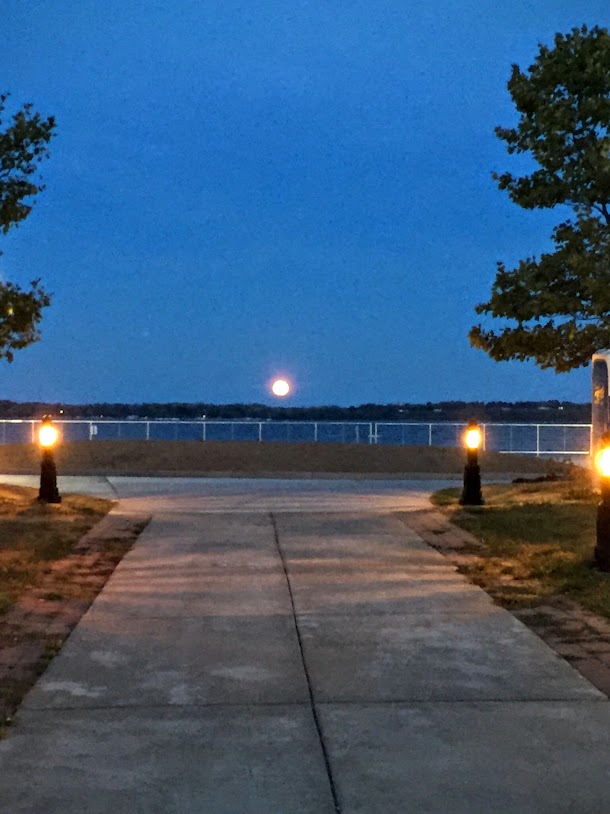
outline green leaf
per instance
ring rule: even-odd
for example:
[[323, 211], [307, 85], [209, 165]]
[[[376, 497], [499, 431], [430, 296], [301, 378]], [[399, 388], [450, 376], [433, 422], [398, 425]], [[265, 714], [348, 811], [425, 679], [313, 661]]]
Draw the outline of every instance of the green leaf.
[[515, 176], [509, 172], [492, 173], [499, 189], [506, 191], [513, 202], [525, 209], [567, 207], [573, 218], [558, 223], [551, 235], [554, 251], [520, 261], [512, 271], [499, 262], [489, 301], [475, 306], [475, 313], [500, 321], [499, 332], [478, 324], [470, 330], [470, 341], [497, 361], [533, 359], [541, 367], [563, 372], [588, 363], [593, 353], [610, 345], [610, 37], [606, 29], [582, 27], [555, 36], [554, 49], [541, 45], [535, 61], [525, 72], [513, 64], [508, 88], [520, 118], [515, 128], [496, 127], [495, 134], [506, 143], [508, 153], [528, 153], [539, 166], [529, 175]]

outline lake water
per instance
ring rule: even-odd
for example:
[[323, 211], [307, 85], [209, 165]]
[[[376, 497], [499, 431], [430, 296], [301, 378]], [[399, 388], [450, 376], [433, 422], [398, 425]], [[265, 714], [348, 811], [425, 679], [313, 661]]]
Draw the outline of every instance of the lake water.
[[[431, 422], [427, 423], [371, 422], [226, 421], [136, 420], [71, 420], [63, 421], [59, 420], [55, 423], [60, 427], [64, 440], [200, 440], [221, 441], [328, 442], [370, 444], [461, 446], [465, 423]], [[493, 424], [481, 424], [484, 433], [486, 449], [507, 452], [522, 452], [534, 454], [579, 455], [588, 453], [590, 444], [590, 424]], [[0, 443], [21, 443], [33, 441], [39, 422], [28, 420], [0, 420]]]

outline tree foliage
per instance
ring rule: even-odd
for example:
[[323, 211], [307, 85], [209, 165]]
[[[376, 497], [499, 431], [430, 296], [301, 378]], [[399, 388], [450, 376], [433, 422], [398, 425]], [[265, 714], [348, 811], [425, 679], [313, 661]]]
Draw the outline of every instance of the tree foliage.
[[550, 236], [555, 250], [521, 260], [515, 269], [508, 269], [500, 261], [489, 301], [478, 305], [475, 311], [504, 321], [498, 332], [474, 325], [469, 334], [470, 341], [497, 361], [533, 359], [539, 366], [562, 372], [587, 364], [594, 352], [610, 346], [610, 37], [606, 29], [581, 27], [565, 35], [556, 34], [552, 50], [540, 44], [537, 58], [525, 73], [514, 64], [508, 88], [520, 117], [516, 128], [496, 127], [496, 135], [505, 142], [509, 154], [526, 153], [539, 165], [530, 175], [493, 174], [500, 190], [506, 190], [511, 200], [525, 209], [550, 209], [560, 206], [570, 208], [570, 215], [555, 226]]
[[[4, 126], [3, 117], [8, 96], [0, 94], [0, 231], [4, 234], [24, 220], [31, 212], [35, 196], [44, 188], [37, 174], [39, 163], [48, 156], [48, 145], [54, 134], [55, 122], [53, 117], [43, 118], [39, 113], [33, 112], [31, 104], [27, 104], [11, 116], [8, 124]], [[0, 281], [0, 357], [12, 362], [14, 351], [25, 347], [39, 339], [38, 325], [42, 315], [42, 309], [50, 304], [50, 297], [40, 284], [40, 279], [31, 281], [29, 290], [10, 282]]]

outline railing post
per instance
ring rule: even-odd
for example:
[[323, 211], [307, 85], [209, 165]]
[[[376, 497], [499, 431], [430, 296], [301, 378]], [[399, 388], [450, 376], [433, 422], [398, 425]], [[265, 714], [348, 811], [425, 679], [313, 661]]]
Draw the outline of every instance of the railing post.
[[[499, 444], [504, 452], [518, 452], [539, 457], [544, 454], [577, 454], [586, 455], [591, 453], [591, 424], [553, 424], [553, 432], [561, 428], [563, 437], [552, 446], [545, 440], [545, 450], [542, 450], [542, 429], [551, 425], [543, 423], [502, 423], [497, 425], [491, 422], [480, 425], [483, 433], [482, 449], [488, 449], [487, 428], [492, 427], [491, 448], [496, 449]], [[456, 427], [456, 446], [460, 443], [459, 432], [463, 424], [456, 422], [398, 422], [334, 421], [320, 422], [311, 420], [297, 423], [299, 427], [313, 428], [313, 441], [320, 441], [320, 427], [341, 427], [341, 432], [333, 434], [339, 441], [362, 444], [379, 444], [379, 427], [387, 426], [395, 433], [394, 442], [406, 444], [410, 436], [406, 428], [427, 429], [427, 442], [429, 447], [435, 443], [434, 428]], [[182, 421], [150, 420], [125, 421], [117, 419], [102, 419], [101, 423], [109, 430], [109, 424], [115, 424], [117, 428], [115, 438], [129, 437], [134, 424], [145, 426], [145, 441], [151, 440], [151, 424], [157, 424], [160, 430], [173, 424], [173, 432], [160, 433], [169, 440], [179, 438]], [[0, 444], [11, 443], [15, 438], [8, 439], [8, 425], [14, 428], [17, 439], [24, 442], [27, 437], [26, 431], [29, 424], [32, 440], [36, 441], [37, 419], [1, 419]], [[248, 436], [253, 423], [258, 423], [258, 441], [263, 442], [266, 421], [248, 422], [237, 420], [222, 421], [223, 427], [230, 423], [231, 429], [227, 437], [233, 440], [240, 435], [236, 431], [247, 426]], [[93, 419], [59, 420], [59, 424], [69, 429], [88, 428], [88, 440], [93, 441], [98, 435], [99, 425]], [[279, 434], [280, 439], [289, 440], [299, 435], [296, 429], [297, 424], [289, 421], [272, 422], [276, 431], [280, 425], [285, 426], [285, 432]], [[499, 442], [493, 430], [497, 426], [501, 431], [504, 440], [508, 429], [508, 449], [505, 441]], [[207, 440], [207, 420], [202, 420], [201, 439]], [[536, 435], [535, 444], [531, 443], [531, 430], [534, 426]], [[189, 427], [197, 424], [200, 420], [190, 420]], [[572, 433], [579, 440], [576, 445], [572, 439]], [[525, 446], [524, 450], [516, 448], [517, 444]], [[588, 429], [586, 439], [582, 434]], [[568, 444], [568, 428], [571, 434]]]

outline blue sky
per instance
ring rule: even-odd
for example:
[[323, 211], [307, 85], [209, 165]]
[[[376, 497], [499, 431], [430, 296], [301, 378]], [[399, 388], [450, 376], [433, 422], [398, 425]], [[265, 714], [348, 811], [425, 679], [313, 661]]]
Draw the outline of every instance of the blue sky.
[[30, 100], [42, 114], [57, 116], [57, 136], [43, 171], [46, 187], [28, 220], [0, 240], [2, 278], [24, 283], [39, 275], [54, 296], [42, 324], [42, 342], [18, 353], [12, 365], [1, 362], [0, 399], [76, 401], [271, 401], [266, 385], [273, 375], [283, 373], [296, 385], [286, 404], [342, 404], [468, 400], [590, 399], [589, 369], [559, 376], [526, 363], [495, 363], [469, 345], [466, 332], [477, 319], [472, 308], [488, 297], [497, 259], [510, 264], [548, 248], [550, 228], [564, 214], [522, 211], [494, 186], [491, 171], [518, 168], [492, 130], [517, 120], [506, 87], [512, 62], [528, 67], [542, 42], [583, 23], [610, 26], [608, 0], [514, 0], [503, 4], [489, 0], [366, 0], [206, 0], [40, 0], [32, 3], [4, 0], [0, 84], [16, 106]]

